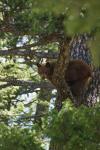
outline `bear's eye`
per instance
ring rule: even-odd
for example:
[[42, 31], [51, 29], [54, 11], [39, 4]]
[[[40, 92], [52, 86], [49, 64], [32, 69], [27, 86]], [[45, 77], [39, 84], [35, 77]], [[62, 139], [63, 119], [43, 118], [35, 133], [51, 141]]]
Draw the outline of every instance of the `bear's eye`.
[[50, 67], [50, 63], [48, 61], [45, 66], [49, 68]]
[[37, 67], [41, 67], [41, 64], [37, 63], [37, 65], [36, 63]]

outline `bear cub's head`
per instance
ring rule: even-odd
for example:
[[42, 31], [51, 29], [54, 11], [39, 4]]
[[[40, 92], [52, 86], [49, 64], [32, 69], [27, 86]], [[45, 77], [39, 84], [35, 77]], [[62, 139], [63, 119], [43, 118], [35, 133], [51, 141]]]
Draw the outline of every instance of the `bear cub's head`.
[[45, 64], [41, 64], [37, 63], [38, 71], [38, 72], [42, 78], [43, 79], [47, 79], [51, 80], [54, 70], [54, 63], [46, 62]]

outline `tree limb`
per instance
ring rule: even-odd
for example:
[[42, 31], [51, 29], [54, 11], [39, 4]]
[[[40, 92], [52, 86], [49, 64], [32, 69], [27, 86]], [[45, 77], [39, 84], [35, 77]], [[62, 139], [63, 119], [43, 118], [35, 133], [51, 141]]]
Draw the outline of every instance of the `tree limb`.
[[[28, 49], [30, 50], [26, 50], [23, 48], [25, 47], [21, 47], [19, 48], [18, 46], [18, 48], [6, 50], [0, 50], [0, 56], [18, 56], [27, 57], [28, 56], [32, 58], [35, 56], [39, 58], [49, 58], [56, 59], [58, 57], [58, 53], [56, 52], [51, 52], [53, 53], [49, 52], [51, 53], [47, 52], [43, 52], [45, 51], [40, 52], [32, 50]], [[20, 50], [21, 48], [24, 49], [24, 50]]]
[[47, 82], [35, 83], [31, 81], [20, 80], [12, 77], [10, 78], [0, 78], [1, 83], [2, 82], [6, 82], [7, 84], [0, 85], [1, 89], [2, 88], [9, 86], [18, 86], [27, 87], [25, 88], [31, 87], [33, 91], [37, 89], [38, 88], [54, 89], [54, 86], [51, 84]]
[[59, 41], [59, 45], [60, 53], [55, 67], [52, 79], [53, 84], [54, 84], [57, 89], [58, 93], [58, 97], [56, 101], [56, 106], [58, 110], [60, 110], [62, 106], [62, 101], [69, 97], [70, 97], [72, 101], [73, 99], [73, 97], [68, 85], [67, 84], [65, 80], [65, 72], [67, 68], [69, 61], [69, 39], [65, 36]]

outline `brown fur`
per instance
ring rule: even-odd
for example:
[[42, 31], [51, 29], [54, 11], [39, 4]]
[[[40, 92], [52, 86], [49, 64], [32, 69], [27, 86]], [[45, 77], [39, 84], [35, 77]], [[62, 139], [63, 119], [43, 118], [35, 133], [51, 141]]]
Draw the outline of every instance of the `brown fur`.
[[[83, 61], [79, 60], [73, 60], [71, 61], [70, 61], [67, 69], [66, 70], [65, 75], [65, 79], [68, 84], [70, 87], [73, 94], [73, 95], [77, 96], [81, 94], [87, 84], [89, 77], [91, 77], [91, 70], [89, 66]], [[52, 82], [52, 78], [55, 66], [56, 63], [54, 61], [53, 63], [47, 62], [47, 63], [42, 65], [40, 64], [36, 65], [38, 66], [38, 72], [41, 76], [42, 78], [46, 78]]]

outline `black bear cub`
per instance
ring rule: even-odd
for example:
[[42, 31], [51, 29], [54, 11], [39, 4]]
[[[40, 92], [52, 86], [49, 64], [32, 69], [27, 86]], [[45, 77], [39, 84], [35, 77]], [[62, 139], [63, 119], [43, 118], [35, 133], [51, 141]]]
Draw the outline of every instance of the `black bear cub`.
[[[82, 93], [88, 84], [89, 79], [91, 76], [91, 70], [90, 66], [85, 63], [84, 61], [80, 60], [74, 60], [70, 61], [67, 68], [66, 69], [65, 75], [65, 79], [69, 86], [71, 90], [73, 95], [75, 96], [79, 96], [81, 93], [82, 95]], [[42, 78], [47, 79], [53, 83], [52, 80], [53, 82], [53, 74], [55, 67], [56, 62], [48, 62], [44, 64], [39, 64], [39, 63], [37, 64], [38, 70], [38, 72]]]

